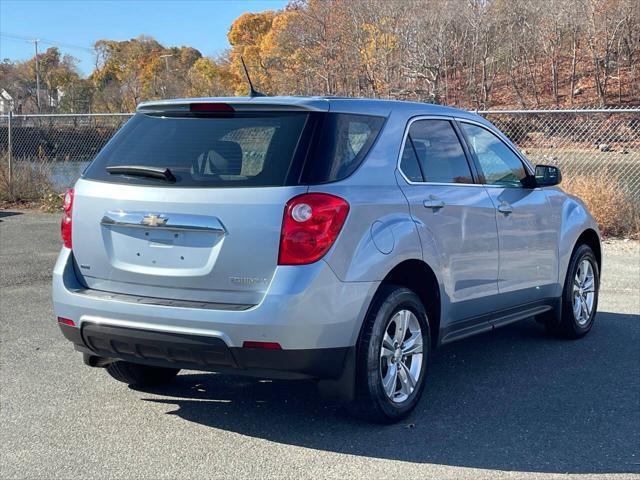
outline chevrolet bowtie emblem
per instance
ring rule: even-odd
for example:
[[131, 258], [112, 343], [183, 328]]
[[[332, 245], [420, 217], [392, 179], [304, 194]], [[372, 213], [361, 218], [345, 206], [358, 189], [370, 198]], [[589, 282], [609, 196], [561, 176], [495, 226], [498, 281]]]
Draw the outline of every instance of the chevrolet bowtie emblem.
[[153, 227], [161, 226], [167, 224], [168, 218], [160, 215], [150, 214], [143, 217], [141, 223], [148, 226]]

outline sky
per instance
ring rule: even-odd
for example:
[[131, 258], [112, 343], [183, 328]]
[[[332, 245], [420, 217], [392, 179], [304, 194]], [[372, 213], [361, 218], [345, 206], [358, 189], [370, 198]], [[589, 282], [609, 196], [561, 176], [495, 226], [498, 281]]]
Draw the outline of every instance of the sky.
[[232, 22], [243, 13], [280, 9], [287, 4], [288, 0], [137, 0], [133, 1], [103, 0], [38, 0], [0, 0], [0, 60], [22, 61], [34, 57], [34, 45], [27, 40], [40, 38], [39, 50], [43, 51], [50, 46], [58, 46], [63, 53], [71, 54], [79, 60], [78, 68], [86, 76], [94, 69], [94, 57], [91, 48], [97, 39], [127, 40], [143, 34], [153, 37], [165, 46], [192, 46], [206, 56], [215, 56], [229, 47], [226, 35]]

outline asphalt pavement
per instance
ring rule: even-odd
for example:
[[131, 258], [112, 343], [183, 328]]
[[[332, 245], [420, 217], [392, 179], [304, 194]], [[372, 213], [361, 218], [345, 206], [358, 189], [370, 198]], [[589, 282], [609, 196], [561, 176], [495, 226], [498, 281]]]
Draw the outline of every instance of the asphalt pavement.
[[51, 308], [50, 274], [60, 246], [59, 215], [0, 211], [0, 478], [329, 478], [544, 478], [567, 474], [613, 478], [639, 478], [640, 466], [640, 243], [614, 241], [605, 244], [603, 282], [597, 322], [589, 336], [576, 342], [549, 338], [541, 326], [531, 319], [441, 348], [433, 358], [427, 388], [418, 408], [408, 420], [392, 426], [373, 425], [349, 418], [337, 404], [320, 398], [312, 381], [271, 381], [183, 371], [172, 386], [159, 390], [132, 389], [111, 379], [103, 370], [85, 367], [80, 356], [60, 334]]

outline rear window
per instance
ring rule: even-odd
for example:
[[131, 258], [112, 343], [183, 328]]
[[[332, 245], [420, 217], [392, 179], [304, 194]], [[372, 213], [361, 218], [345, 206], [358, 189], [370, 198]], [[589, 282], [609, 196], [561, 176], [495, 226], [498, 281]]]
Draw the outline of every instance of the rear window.
[[[138, 113], [122, 128], [98, 155], [85, 172], [84, 178], [119, 183], [189, 187], [260, 187], [332, 182], [346, 178], [359, 166], [369, 150], [384, 123], [384, 118], [358, 115], [299, 112], [237, 112], [214, 116], [191, 114], [174, 116]], [[175, 178], [173, 183], [141, 176], [108, 173], [106, 168], [116, 166], [138, 166], [169, 169]]]
[[177, 181], [171, 185], [183, 187], [242, 186], [276, 186], [286, 184], [297, 146], [308, 119], [308, 114], [293, 112], [274, 114], [236, 114], [224, 116], [168, 116], [137, 114], [128, 122], [97, 156], [85, 173], [86, 178], [123, 183], [148, 184], [157, 185], [160, 181], [138, 176], [113, 175], [106, 172], [107, 167], [128, 165], [169, 168]]

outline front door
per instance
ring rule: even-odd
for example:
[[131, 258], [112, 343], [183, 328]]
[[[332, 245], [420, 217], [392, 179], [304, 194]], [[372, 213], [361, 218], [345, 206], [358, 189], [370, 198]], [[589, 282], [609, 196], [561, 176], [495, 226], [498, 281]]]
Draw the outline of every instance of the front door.
[[557, 258], [557, 232], [554, 226], [545, 192], [540, 188], [524, 188], [522, 181], [528, 174], [523, 163], [514, 150], [488, 129], [480, 125], [461, 121], [460, 125], [470, 150], [474, 156], [486, 189], [494, 205], [499, 236], [500, 260], [498, 287], [501, 294], [501, 308], [507, 308], [512, 306], [557, 296], [558, 263]]

